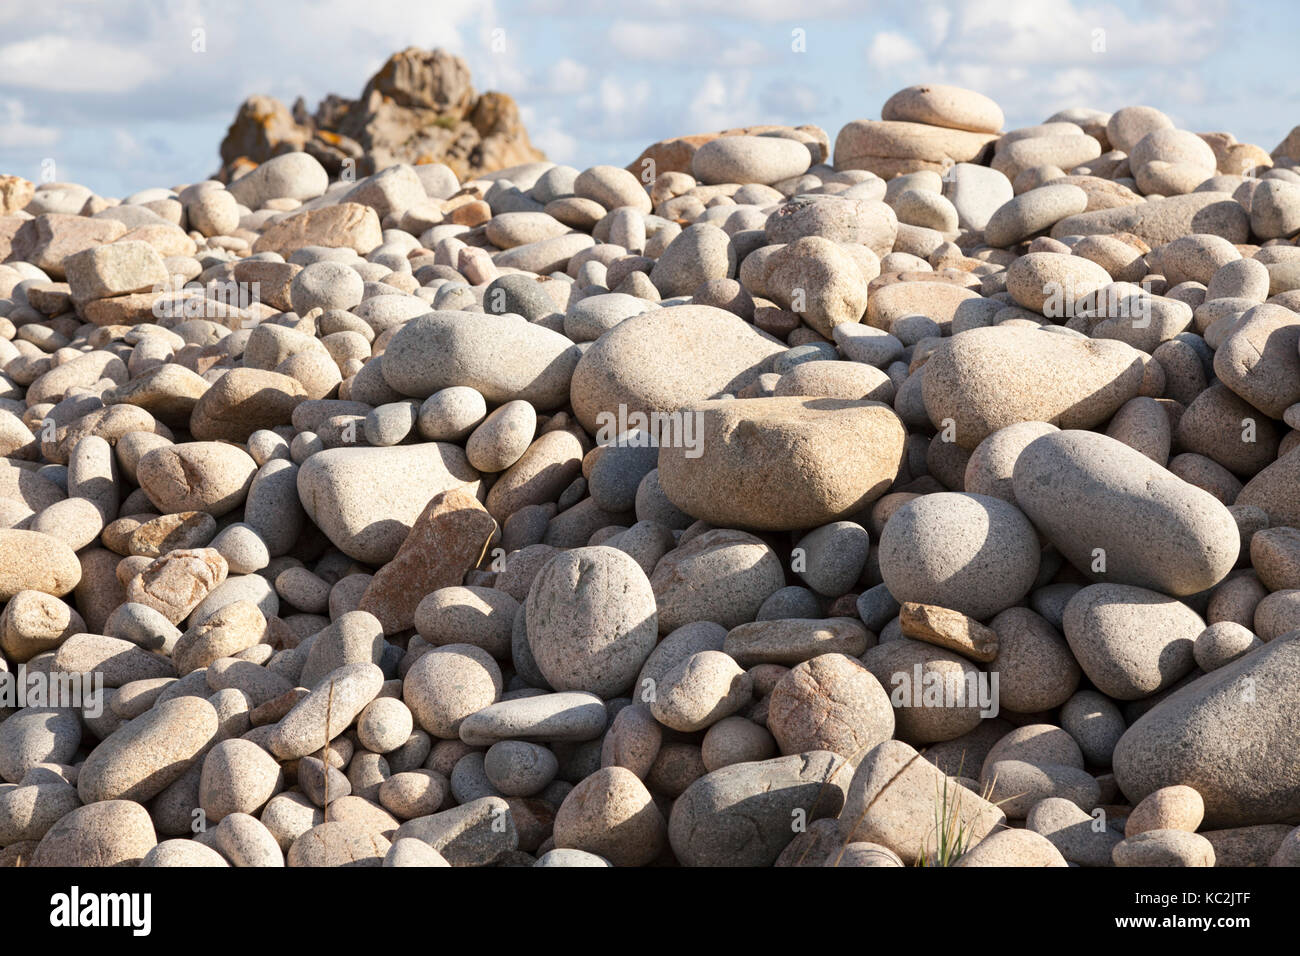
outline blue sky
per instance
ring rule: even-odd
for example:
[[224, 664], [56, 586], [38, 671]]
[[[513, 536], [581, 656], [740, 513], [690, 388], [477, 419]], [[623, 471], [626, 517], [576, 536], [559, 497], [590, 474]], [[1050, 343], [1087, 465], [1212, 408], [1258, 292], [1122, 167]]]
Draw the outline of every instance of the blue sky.
[[[580, 166], [630, 162], [646, 144], [667, 136], [756, 123], [816, 123], [833, 135], [849, 120], [875, 117], [891, 92], [917, 82], [946, 82], [978, 89], [1002, 104], [1009, 128], [1038, 122], [1067, 105], [1111, 110], [1139, 102], [1166, 110], [1180, 126], [1199, 131], [1224, 130], [1271, 150], [1300, 118], [1300, 74], [1294, 69], [1295, 11], [1282, 0], [1158, 0], [1094, 3], [1083, 0], [879, 0], [870, 3], [845, 0], [365, 0], [277, 1], [41, 0], [36, 16], [27, 0], [0, 0], [0, 171], [38, 178], [42, 161], [53, 158], [58, 179], [82, 182], [104, 195], [120, 196], [145, 187], [195, 182], [216, 170], [218, 146], [239, 103], [251, 93], [269, 93], [289, 104], [301, 93], [312, 108], [329, 91], [353, 97], [390, 53], [405, 46], [444, 46], [467, 58], [478, 90], [499, 89], [518, 99], [532, 138], [552, 159]], [[202, 30], [206, 51], [194, 52], [194, 30]]]

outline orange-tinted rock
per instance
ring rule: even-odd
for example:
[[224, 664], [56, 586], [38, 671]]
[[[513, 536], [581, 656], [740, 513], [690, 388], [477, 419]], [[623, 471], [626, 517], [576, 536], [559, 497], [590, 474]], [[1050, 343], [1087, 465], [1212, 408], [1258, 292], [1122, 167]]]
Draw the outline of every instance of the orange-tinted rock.
[[[191, 550], [178, 550], [157, 559], [130, 581], [127, 587], [127, 600], [149, 606], [162, 614], [173, 624], [179, 623], [216, 587], [226, 579], [228, 568], [225, 560], [216, 550], [204, 548]], [[89, 616], [83, 607], [82, 612], [90, 624]]]
[[375, 615], [389, 634], [412, 627], [416, 607], [424, 596], [437, 589], [461, 584], [466, 572], [477, 566], [496, 527], [495, 521], [473, 494], [457, 489], [452, 489], [435, 496], [419, 516], [394, 558], [375, 574], [362, 598], [359, 609]]
[[304, 246], [315, 245], [334, 248], [348, 247], [364, 255], [382, 243], [382, 231], [375, 209], [351, 202], [304, 211], [280, 221], [267, 228], [253, 246], [254, 253], [276, 252], [287, 258], [296, 250]]
[[242, 442], [255, 430], [290, 424], [293, 408], [308, 396], [298, 380], [279, 373], [243, 367], [227, 371], [196, 402], [190, 421], [190, 429], [194, 438], [200, 440], [226, 440]]
[[74, 592], [77, 608], [84, 620], [88, 633], [101, 633], [105, 623], [114, 610], [127, 600], [126, 591], [115, 574], [119, 556], [104, 548], [86, 548], [78, 556], [82, 571], [81, 578]]
[[66, 257], [107, 242], [112, 242], [126, 233], [126, 226], [116, 220], [87, 218], [79, 216], [50, 213], [41, 215], [21, 226], [13, 236], [9, 259], [27, 261], [40, 268], [57, 281], [65, 277], [63, 262]]

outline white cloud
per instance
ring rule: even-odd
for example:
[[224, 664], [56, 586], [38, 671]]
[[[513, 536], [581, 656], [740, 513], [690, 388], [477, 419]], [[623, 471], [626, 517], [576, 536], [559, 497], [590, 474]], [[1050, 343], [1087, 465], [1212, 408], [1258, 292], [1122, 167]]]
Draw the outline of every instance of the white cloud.
[[825, 112], [830, 104], [828, 97], [818, 88], [804, 83], [789, 81], [786, 77], [769, 82], [764, 88], [760, 100], [764, 118], [769, 121], [783, 120], [794, 125], [802, 124]]
[[0, 48], [0, 85], [73, 93], [123, 93], [132, 91], [162, 74], [162, 70], [146, 52], [93, 39], [43, 34], [38, 36], [9, 43]]
[[139, 158], [144, 150], [135, 137], [125, 130], [118, 129], [113, 132], [113, 149], [119, 164], [128, 163]]
[[785, 30], [765, 30], [760, 36], [750, 35], [735, 27], [717, 29], [689, 20], [651, 22], [647, 21], [615, 20], [604, 33], [604, 45], [623, 60], [660, 63], [707, 63], [717, 66], [752, 66], [772, 58], [774, 51], [788, 49], [791, 37]]
[[650, 60], [666, 60], [674, 58], [687, 35], [681, 24], [675, 23], [620, 20], [612, 24], [606, 33], [605, 40], [612, 52], [623, 58]]
[[22, 149], [38, 149], [52, 146], [59, 141], [59, 132], [56, 128], [32, 125], [26, 122], [24, 105], [18, 100], [10, 98], [0, 99], [0, 148], [15, 150]]
[[599, 137], [615, 139], [642, 135], [647, 115], [651, 110], [655, 90], [649, 81], [630, 82], [611, 76], [604, 76], [593, 90], [577, 98], [575, 105], [577, 116], [571, 119], [571, 129], [584, 129], [592, 131]]
[[933, 48], [941, 43], [946, 39], [952, 20], [952, 11], [946, 8], [938, 6], [933, 6], [925, 10], [923, 17], [927, 44]]
[[534, 132], [530, 130], [530, 139], [537, 148], [542, 150], [550, 160], [559, 163], [567, 163], [577, 161], [581, 159], [578, 140], [573, 136], [553, 126], [548, 126]]
[[[737, 38], [729, 36], [713, 45], [713, 54], [719, 66], [749, 66], [759, 64], [771, 57], [765, 44], [756, 38]], [[782, 33], [781, 38], [784, 43], [787, 38]]]
[[[232, 90], [239, 96], [255, 91], [288, 97], [301, 93], [312, 99], [333, 91], [353, 95], [388, 55], [409, 45], [491, 55], [494, 29], [506, 29], [506, 60], [527, 34], [520, 27], [505, 27], [492, 0], [368, 0], [360, 7], [352, 0], [315, 0], [311, 3], [228, 0], [217, 9], [193, 0], [159, 5], [148, 0], [126, 0], [107, 6], [69, 0], [42, 0], [39, 30], [27, 21], [5, 25], [6, 44], [0, 48], [0, 86], [74, 93], [163, 95], [167, 90]], [[203, 28], [205, 50], [192, 50], [193, 30]], [[75, 28], [52, 32], [49, 23], [75, 24]]]
[[[954, 25], [943, 51], [945, 57], [1020, 64], [1140, 67], [1180, 64], [1205, 57], [1219, 41], [1220, 24], [1217, 17], [1205, 13], [1157, 11], [1153, 5], [1151, 15], [1132, 20], [1123, 10], [1112, 6], [1078, 7], [1070, 0], [973, 0], [956, 8]], [[1099, 36], [1104, 37], [1104, 51], [1098, 52], [1094, 46]]]
[[867, 52], [868, 64], [881, 71], [891, 71], [907, 65], [923, 62], [925, 53], [907, 37], [897, 32], [885, 31], [874, 36]]
[[[785, 21], [796, 22], [829, 17], [861, 14], [861, 0], [801, 0], [797, 3], [787, 0], [641, 0], [638, 6], [647, 13], [659, 16], [715, 16], [762, 22]], [[616, 9], [622, 5], [616, 0], [605, 0], [593, 5], [596, 9]]]
[[521, 59], [516, 56], [497, 53], [479, 60], [479, 68], [471, 74], [475, 89], [479, 91], [490, 89], [501, 91], [524, 91], [533, 88], [533, 80]]
[[545, 87], [547, 93], [555, 95], [570, 95], [579, 93], [587, 87], [590, 81], [590, 72], [587, 67], [568, 57], [564, 57], [551, 64], [547, 72]]
[[564, 130], [556, 115], [540, 115], [534, 107], [523, 105], [520, 109], [520, 118], [533, 145], [544, 152], [549, 160], [561, 163], [579, 159], [579, 144], [577, 138]]
[[743, 71], [727, 75], [715, 71], [707, 74], [686, 107], [682, 133], [704, 132], [753, 125], [761, 120], [761, 114], [750, 94], [750, 75]]

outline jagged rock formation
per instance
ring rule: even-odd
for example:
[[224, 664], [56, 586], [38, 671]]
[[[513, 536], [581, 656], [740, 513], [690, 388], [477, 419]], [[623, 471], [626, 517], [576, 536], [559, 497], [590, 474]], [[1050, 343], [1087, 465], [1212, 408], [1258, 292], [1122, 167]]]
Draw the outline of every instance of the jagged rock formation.
[[367, 83], [359, 98], [352, 100], [330, 93], [311, 115], [301, 97], [289, 108], [271, 96], [251, 95], [240, 107], [220, 147], [222, 167], [215, 177], [226, 183], [266, 160], [286, 152], [305, 151], [319, 160], [333, 177], [341, 174], [346, 160], [353, 160], [358, 178], [395, 163], [445, 163], [463, 180], [487, 172], [545, 158], [530, 142], [513, 98], [501, 92], [475, 93], [466, 61], [442, 49], [424, 50], [412, 47], [393, 55]]

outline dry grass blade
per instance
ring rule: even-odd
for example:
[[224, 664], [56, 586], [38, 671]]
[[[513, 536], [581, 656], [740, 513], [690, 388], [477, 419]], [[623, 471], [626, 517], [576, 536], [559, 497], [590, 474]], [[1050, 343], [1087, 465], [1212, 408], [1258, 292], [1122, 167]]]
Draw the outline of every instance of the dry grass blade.
[[[936, 857], [932, 860], [927, 852], [923, 852], [918, 861], [918, 866], [950, 866], [971, 848], [969, 841], [971, 834], [969, 829], [960, 819], [961, 801], [965, 787], [957, 785], [956, 801], [949, 807], [948, 778], [946, 774], [942, 790], [936, 793], [935, 815]], [[996, 806], [1024, 795], [1013, 794], [996, 801], [990, 800], [996, 788], [997, 774], [981, 789], [980, 797]], [[957, 776], [961, 776], [965, 753], [959, 766]]]
[[931, 860], [928, 850], [922, 849], [917, 865], [923, 867], [936, 866], [949, 867], [966, 851], [970, 833], [961, 819], [961, 809], [962, 793], [966, 788], [958, 784], [955, 788], [955, 800], [950, 803], [949, 790], [950, 777], [945, 774], [943, 778], [942, 789], [936, 791], [935, 822], [936, 856]]
[[[996, 806], [1000, 806], [1008, 801], [1013, 800], [1026, 795], [1029, 791], [1009, 795], [997, 801], [991, 800], [996, 789], [997, 777], [996, 771], [993, 777], [984, 788], [981, 794], [982, 798]], [[1002, 826], [1009, 829], [1005, 822]]]
[[334, 681], [331, 679], [327, 700], [327, 712], [325, 728], [325, 738], [322, 752], [324, 767], [324, 795], [323, 822], [328, 822], [329, 808], [329, 783], [330, 779], [329, 772], [331, 768], [330, 759], [331, 754], [330, 741], [332, 714], [332, 704], [334, 693]]
[[[835, 768], [835, 769], [822, 784], [814, 801], [813, 806], [819, 805], [828, 785], [833, 781], [845, 766], [857, 766], [846, 759]], [[803, 852], [796, 864], [797, 867], [802, 867], [806, 858], [812, 847], [810, 844]], [[862, 755], [868, 748], [862, 747], [853, 755], [856, 757]]]
[[911, 758], [886, 781], [863, 809], [845, 835], [844, 840], [836, 857], [833, 865], [838, 866], [854, 832], [876, 801], [915, 761], [923, 756], [924, 751], [920, 751]]

